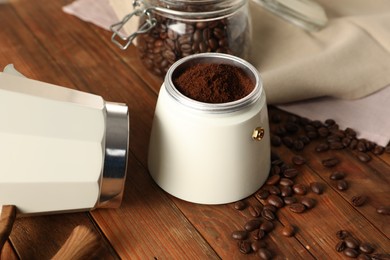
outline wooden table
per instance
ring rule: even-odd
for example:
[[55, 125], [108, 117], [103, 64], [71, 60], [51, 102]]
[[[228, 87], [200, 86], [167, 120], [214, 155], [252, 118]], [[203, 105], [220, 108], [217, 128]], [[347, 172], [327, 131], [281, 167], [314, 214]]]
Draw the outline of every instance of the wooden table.
[[[128, 174], [123, 204], [119, 209], [96, 210], [91, 212], [20, 218], [16, 222], [9, 240], [1, 253], [2, 259], [48, 259], [56, 253], [74, 228], [79, 225], [85, 225], [102, 239], [102, 249], [99, 255], [104, 259], [253, 259], [259, 257], [254, 253], [245, 255], [238, 250], [237, 242], [231, 236], [233, 231], [241, 229], [250, 218], [249, 205], [260, 205], [260, 201], [254, 195], [246, 199], [247, 208], [241, 211], [235, 209], [233, 204], [213, 206], [198, 205], [182, 201], [167, 194], [156, 185], [150, 177], [146, 166], [148, 143], [155, 105], [162, 80], [148, 73], [138, 58], [134, 47], [122, 52], [110, 42], [111, 33], [64, 13], [60, 8], [71, 1], [12, 0], [0, 5], [0, 68], [12, 62], [18, 70], [30, 78], [99, 95], [108, 101], [123, 102], [129, 106], [131, 121], [130, 146]], [[296, 167], [300, 173], [296, 181], [307, 185], [315, 180], [327, 185], [324, 193], [320, 196], [309, 191], [308, 195], [316, 199], [316, 207], [301, 214], [292, 213], [286, 206], [278, 211], [274, 230], [264, 238], [274, 257], [278, 259], [339, 259], [344, 257], [334, 249], [338, 239], [335, 232], [345, 228], [361, 241], [369, 241], [374, 245], [376, 253], [390, 253], [390, 216], [377, 214], [376, 207], [390, 204], [390, 154], [373, 155], [370, 162], [364, 163], [356, 158], [357, 151], [349, 149], [335, 150], [318, 153], [314, 151], [321, 139], [315, 139], [300, 152], [282, 145], [272, 149], [289, 166], [294, 155], [301, 155], [307, 159], [307, 163]], [[328, 175], [337, 169], [345, 171], [350, 188], [340, 192]], [[362, 207], [356, 207], [351, 204], [351, 198], [358, 194], [366, 194], [369, 199]], [[336, 155], [342, 162], [333, 168], [327, 168], [322, 165], [322, 160]], [[297, 229], [294, 237], [286, 237], [280, 233], [286, 223], [292, 223]], [[290, 116], [270, 106], [270, 115], [280, 112], [284, 119]], [[279, 124], [271, 123], [271, 128], [276, 132]]]

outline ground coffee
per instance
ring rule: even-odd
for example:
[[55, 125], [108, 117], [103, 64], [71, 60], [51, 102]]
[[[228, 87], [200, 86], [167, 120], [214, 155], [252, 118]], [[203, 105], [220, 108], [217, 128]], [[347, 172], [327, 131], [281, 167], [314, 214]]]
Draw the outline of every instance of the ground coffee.
[[241, 68], [226, 64], [212, 64], [207, 63], [203, 64], [197, 64], [185, 70], [180, 74], [173, 78], [173, 82], [175, 86], [181, 93], [190, 98], [205, 103], [224, 103], [238, 100], [246, 96], [253, 91], [255, 84]]

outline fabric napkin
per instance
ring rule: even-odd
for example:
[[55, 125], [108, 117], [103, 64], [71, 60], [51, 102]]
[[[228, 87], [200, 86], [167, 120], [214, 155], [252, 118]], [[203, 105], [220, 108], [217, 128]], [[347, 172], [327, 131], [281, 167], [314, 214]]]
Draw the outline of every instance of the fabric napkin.
[[[251, 0], [250, 8], [253, 30], [251, 57], [250, 61], [259, 71], [263, 81], [268, 103], [277, 105], [284, 110], [313, 119], [335, 118], [341, 126], [356, 128], [360, 133], [359, 137], [375, 141], [379, 144], [386, 145], [390, 137], [389, 131], [390, 121], [386, 116], [390, 114], [390, 106], [383, 102], [383, 97], [389, 97], [390, 81], [390, 5], [388, 0], [316, 0], [324, 7], [329, 20], [327, 26], [321, 30], [313, 32], [306, 31], [282, 19]], [[62, 9], [68, 13], [107, 29], [133, 10], [131, 1], [113, 0], [77, 0]], [[134, 32], [137, 27], [137, 19], [131, 19], [124, 29], [129, 33]], [[370, 94], [374, 95], [361, 99]]]

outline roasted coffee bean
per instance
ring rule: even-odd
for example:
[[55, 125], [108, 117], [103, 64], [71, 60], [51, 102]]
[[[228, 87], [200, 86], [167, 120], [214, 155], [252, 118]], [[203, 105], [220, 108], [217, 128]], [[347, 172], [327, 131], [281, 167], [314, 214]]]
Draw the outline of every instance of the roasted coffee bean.
[[271, 194], [267, 199], [268, 204], [272, 205], [278, 208], [282, 208], [284, 205], [284, 203], [281, 197]]
[[297, 139], [293, 141], [293, 147], [296, 151], [300, 151], [304, 149], [305, 144], [300, 140]]
[[371, 157], [369, 154], [362, 152], [358, 152], [357, 157], [359, 160], [363, 162], [367, 162], [371, 161], [372, 158]]
[[280, 193], [280, 188], [277, 186], [270, 186], [269, 185], [268, 190], [271, 195], [279, 195]]
[[282, 186], [292, 186], [294, 185], [294, 181], [288, 178], [281, 178], [279, 182], [279, 185]]
[[370, 260], [373, 259], [369, 256], [365, 254], [359, 254], [357, 258], [359, 260]]
[[344, 180], [339, 180], [338, 179], [337, 184], [336, 186], [338, 190], [343, 191], [348, 189], [348, 185], [349, 186], [347, 181], [343, 179]]
[[350, 248], [355, 249], [359, 248], [359, 241], [352, 236], [347, 236], [344, 240], [346, 247]]
[[277, 165], [273, 165], [271, 169], [270, 175], [280, 175], [281, 171], [282, 173], [281, 167]]
[[273, 113], [275, 114], [271, 114], [270, 119], [271, 122], [276, 124], [281, 122], [282, 120], [282, 118], [280, 114], [278, 113]]
[[327, 137], [329, 134], [329, 129], [325, 127], [319, 127], [317, 131], [320, 137]]
[[322, 194], [324, 190], [324, 185], [322, 183], [318, 182], [312, 182], [311, 184], [310, 182], [310, 187], [313, 192], [317, 194]]
[[389, 260], [390, 258], [390, 253], [377, 253], [375, 254], [371, 254], [370, 256], [372, 260]]
[[345, 132], [346, 135], [352, 137], [356, 137], [357, 134], [355, 130], [351, 128], [347, 127], [349, 128], [346, 128], [344, 132]]
[[367, 200], [367, 196], [363, 195], [356, 195], [351, 198], [351, 203], [352, 201], [353, 206], [358, 207], [362, 206]]
[[290, 237], [294, 235], [295, 233], [295, 229], [293, 225], [289, 224], [287, 224], [287, 226], [286, 224], [282, 230], [282, 235], [288, 237]]
[[258, 241], [254, 241], [251, 243], [251, 247], [254, 252], [256, 252], [261, 248], [266, 248], [267, 245], [265, 241], [257, 240]]
[[234, 208], [237, 210], [241, 210], [245, 209], [247, 205], [246, 204], [245, 202], [241, 200], [242, 201], [238, 201], [234, 203]]
[[326, 143], [321, 143], [317, 145], [315, 149], [316, 152], [323, 152], [329, 150], [329, 145]]
[[344, 146], [341, 141], [337, 141], [339, 142], [333, 142], [329, 144], [329, 148], [332, 150], [339, 150], [344, 148]]
[[280, 196], [283, 197], [288, 197], [292, 195], [293, 194], [293, 190], [292, 190], [291, 186], [281, 186], [280, 191], [281, 191]]
[[378, 207], [376, 211], [377, 211], [377, 213], [384, 215], [390, 215], [390, 206], [382, 206]]
[[374, 248], [370, 243], [366, 242], [362, 242], [359, 247], [360, 252], [367, 253], [365, 254], [370, 254], [374, 252]]
[[293, 148], [294, 144], [294, 142], [292, 138], [288, 136], [286, 136], [282, 138], [282, 142], [285, 146], [289, 148]]
[[292, 188], [295, 193], [301, 195], [305, 195], [307, 193], [307, 189], [306, 185], [302, 184], [294, 184]]
[[385, 149], [384, 148], [383, 146], [377, 145], [376, 145], [372, 151], [375, 155], [379, 155], [383, 154]]
[[334, 171], [336, 172], [332, 172], [329, 177], [332, 180], [340, 180], [345, 178], [345, 172], [339, 171]]
[[339, 241], [336, 245], [335, 248], [337, 252], [341, 252], [345, 250], [346, 248], [345, 242], [342, 240], [343, 241]]
[[272, 211], [273, 213], [277, 213], [276, 212], [278, 208], [272, 205], [268, 204], [264, 205], [263, 209]]
[[269, 249], [264, 248], [260, 248], [258, 251], [258, 254], [261, 259], [268, 260], [272, 259], [272, 255], [271, 251], [267, 250]]
[[349, 148], [352, 150], [356, 149], [358, 142], [356, 139], [353, 139], [349, 145]]
[[348, 147], [350, 144], [352, 140], [350, 137], [345, 137], [341, 140], [341, 144], [342, 143], [344, 147]]
[[266, 234], [264, 230], [260, 229], [256, 230], [253, 236], [253, 239], [258, 240], [260, 240], [264, 238]]
[[272, 210], [268, 209], [263, 209], [261, 212], [261, 216], [265, 219], [270, 221], [275, 220], [276, 217], [274, 212]]
[[352, 248], [346, 248], [343, 252], [344, 255], [350, 258], [356, 258], [359, 254], [360, 253], [356, 250]]
[[299, 127], [296, 123], [291, 122], [287, 122], [285, 125], [285, 127], [286, 131], [292, 134], [296, 133], [297, 131], [298, 133]]
[[342, 240], [351, 235], [348, 231], [344, 230], [340, 230], [336, 232], [336, 234], [337, 238], [342, 239]]
[[257, 195], [255, 195], [258, 199], [263, 200], [267, 199], [267, 198], [269, 195], [269, 191], [264, 189], [260, 190], [260, 191], [255, 194]]
[[326, 138], [326, 139], [329, 144], [337, 142], [340, 142], [341, 141], [341, 137], [338, 135], [333, 134], [329, 136]]
[[285, 170], [284, 171], [283, 173], [284, 177], [292, 179], [296, 177], [298, 174], [299, 173], [297, 169], [293, 168], [289, 168]]
[[307, 137], [308, 135], [309, 139], [313, 140], [317, 138], [318, 136], [317, 132], [315, 131], [311, 131], [307, 132]]
[[259, 217], [261, 215], [262, 207], [261, 207], [257, 205], [254, 205], [249, 207], [249, 212], [251, 216], [255, 217]]
[[295, 155], [297, 156], [293, 156], [292, 161], [295, 165], [302, 165], [306, 163], [306, 159], [303, 157], [299, 155]]
[[239, 230], [232, 232], [232, 238], [236, 240], [244, 240], [248, 238], [249, 233], [245, 230]]
[[259, 228], [261, 223], [260, 219], [253, 219], [249, 220], [244, 226], [244, 229], [248, 231], [252, 231]]
[[357, 147], [356, 147], [359, 152], [365, 152], [367, 150], [366, 147], [365, 143], [362, 141], [358, 141]]
[[274, 131], [274, 133], [282, 138], [282, 143], [284, 143], [283, 138], [287, 133], [286, 128], [285, 130], [284, 126], [277, 126]]
[[390, 145], [387, 145], [385, 148], [385, 152], [388, 153], [390, 153]]
[[260, 229], [266, 231], [264, 232], [268, 233], [274, 229], [274, 225], [272, 221], [266, 220], [265, 221], [261, 223], [260, 228]]
[[340, 160], [338, 158], [334, 157], [333, 157], [331, 158], [330, 158], [322, 160], [322, 165], [328, 168], [330, 168], [335, 166], [340, 163]]
[[316, 200], [312, 198], [307, 197], [303, 197], [300, 201], [300, 203], [304, 205], [307, 209], [309, 209], [313, 208], [316, 204]]
[[283, 199], [285, 204], [288, 205], [290, 205], [297, 202], [298, 201], [297, 198], [293, 197], [284, 197]]
[[249, 241], [243, 240], [245, 241], [239, 241], [238, 244], [240, 252], [244, 254], [248, 254], [252, 251], [251, 242]]
[[279, 176], [281, 175], [274, 174], [276, 175], [272, 175], [266, 180], [266, 184], [269, 185], [274, 185], [278, 183], [281, 177]]
[[299, 203], [294, 203], [289, 205], [289, 210], [295, 213], [302, 213], [304, 212], [306, 208], [303, 204]]
[[272, 146], [277, 147], [281, 146], [282, 142], [282, 140], [279, 136], [275, 135], [271, 135], [270, 139], [271, 143]]
[[335, 123], [336, 123], [334, 119], [327, 119], [323, 122], [326, 124], [324, 125], [329, 127], [330, 126], [335, 125]]

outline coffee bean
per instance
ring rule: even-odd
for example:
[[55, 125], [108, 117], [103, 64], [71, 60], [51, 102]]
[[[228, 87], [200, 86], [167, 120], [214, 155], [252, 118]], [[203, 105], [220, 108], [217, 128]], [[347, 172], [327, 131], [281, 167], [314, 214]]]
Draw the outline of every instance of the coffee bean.
[[362, 152], [358, 152], [357, 157], [359, 160], [363, 162], [367, 162], [371, 161], [372, 158], [371, 157], [369, 154]]
[[295, 165], [302, 165], [306, 163], [306, 159], [304, 157], [297, 155], [295, 156], [293, 156], [292, 161]]
[[271, 205], [272, 205], [278, 208], [282, 208], [284, 205], [284, 203], [281, 197], [277, 196], [272, 194], [273, 195], [271, 195], [267, 198], [267, 202]]
[[316, 204], [316, 200], [312, 198], [307, 197], [303, 197], [300, 202], [302, 204], [308, 209], [309, 209], [313, 208]]
[[367, 196], [363, 195], [356, 195], [351, 198], [351, 203], [352, 201], [353, 206], [358, 207], [362, 206], [366, 201], [367, 200]]
[[262, 230], [266, 232], [267, 233], [268, 233], [273, 230], [274, 226], [273, 222], [269, 221], [270, 220], [265, 220], [265, 221], [261, 223], [260, 228]]
[[386, 153], [390, 153], [390, 144], [385, 147], [385, 151]]
[[277, 147], [281, 146], [282, 142], [281, 138], [279, 136], [275, 135], [271, 135], [270, 137], [271, 145], [275, 147]]
[[292, 188], [295, 193], [301, 195], [305, 195], [307, 192], [307, 187], [303, 184], [294, 184]]
[[372, 152], [376, 155], [380, 155], [384, 153], [384, 149], [385, 150], [383, 146], [377, 145], [376, 145], [373, 150]]
[[347, 236], [344, 240], [346, 247], [354, 249], [357, 249], [359, 246], [359, 241], [353, 237], [351, 236]]
[[270, 186], [269, 185], [268, 190], [271, 195], [279, 195], [280, 193], [280, 188], [277, 186]]
[[238, 244], [240, 252], [244, 254], [248, 254], [252, 251], [251, 242], [249, 241], [239, 241]]
[[339, 180], [338, 179], [337, 184], [336, 186], [338, 190], [343, 191], [348, 189], [348, 185], [349, 186], [347, 181], [345, 180]]
[[261, 212], [261, 216], [265, 219], [271, 221], [276, 219], [275, 213], [272, 210], [268, 209], [263, 209]]
[[267, 198], [269, 195], [269, 191], [263, 189], [261, 190], [260, 191], [255, 194], [257, 195], [255, 195], [258, 199], [263, 200], [267, 199]]
[[384, 215], [390, 215], [390, 206], [382, 206], [378, 207], [376, 211], [377, 211], [377, 213]]
[[273, 212], [273, 213], [277, 213], [276, 212], [278, 208], [272, 205], [268, 204], [264, 205], [263, 209], [265, 210], [269, 210]]
[[271, 122], [276, 124], [281, 122], [282, 120], [281, 115], [279, 113], [275, 113], [270, 115], [270, 120]]
[[297, 202], [297, 198], [293, 197], [284, 197], [283, 199], [285, 204], [288, 205], [290, 205]]
[[326, 143], [320, 143], [320, 144], [316, 146], [315, 151], [318, 152], [323, 152], [329, 150], [329, 145]]
[[286, 224], [282, 230], [282, 235], [288, 237], [290, 237], [294, 235], [295, 234], [295, 230], [294, 226], [290, 224]]
[[289, 210], [295, 213], [303, 213], [305, 210], [306, 209], [304, 205], [300, 203], [294, 203], [289, 205]]
[[232, 238], [236, 240], [244, 240], [248, 238], [249, 233], [245, 230], [239, 230], [232, 232]]
[[304, 149], [305, 144], [300, 140], [294, 140], [293, 143], [293, 148], [298, 151], [300, 151]]
[[285, 146], [289, 148], [293, 148], [294, 144], [294, 142], [292, 138], [288, 136], [286, 136], [282, 138], [282, 142]]
[[336, 124], [334, 123], [336, 123], [334, 119], [326, 119], [324, 122], [326, 127], [327, 126], [331, 126]]
[[332, 172], [329, 177], [332, 180], [340, 180], [345, 178], [345, 172], [339, 171], [334, 171], [336, 172]]
[[234, 208], [237, 210], [242, 210], [246, 208], [246, 204], [245, 202], [241, 200], [242, 201], [238, 201], [234, 203]]
[[253, 236], [253, 239], [258, 240], [260, 240], [264, 238], [266, 234], [264, 230], [260, 229], [259, 229], [256, 231], [255, 232]]
[[288, 197], [292, 195], [293, 194], [293, 190], [292, 190], [291, 186], [281, 186], [280, 191], [281, 191], [280, 196], [283, 197]]
[[318, 131], [317, 131], [320, 137], [327, 137], [329, 133], [329, 132], [328, 128], [324, 127], [322, 127], [318, 128]]
[[340, 163], [340, 160], [338, 158], [334, 157], [333, 157], [331, 158], [330, 158], [322, 160], [322, 165], [328, 168], [330, 168], [335, 166]]
[[297, 169], [293, 168], [289, 168], [285, 170], [284, 171], [283, 173], [284, 177], [292, 179], [296, 177], [298, 174], [299, 173]]
[[336, 244], [335, 248], [337, 252], [341, 252], [345, 250], [346, 248], [345, 242], [344, 241], [340, 241]]
[[341, 141], [336, 141], [338, 142], [332, 142], [329, 144], [329, 148], [332, 150], [339, 150], [344, 148], [344, 146]]
[[367, 253], [365, 254], [370, 254], [374, 252], [374, 248], [370, 243], [366, 242], [362, 242], [359, 247], [360, 252]]
[[267, 250], [269, 249], [264, 248], [260, 248], [258, 251], [258, 254], [261, 259], [268, 260], [272, 259], [272, 255], [271, 251]]
[[258, 241], [254, 241], [251, 243], [251, 247], [254, 252], [256, 252], [261, 248], [266, 248], [267, 245], [265, 241], [257, 240]]
[[282, 186], [292, 186], [294, 185], [294, 181], [288, 178], [281, 178], [279, 182], [279, 185]]
[[344, 230], [340, 230], [336, 232], [336, 236], [340, 239], [344, 239], [349, 236], [351, 235], [348, 231]]
[[262, 209], [261, 207], [257, 205], [254, 205], [249, 207], [249, 212], [251, 216], [255, 217], [259, 217], [261, 214]]
[[366, 147], [365, 143], [362, 141], [358, 141], [357, 147], [356, 147], [359, 152], [365, 152], [367, 150]]
[[371, 257], [365, 254], [359, 254], [357, 258], [359, 260], [371, 260]]
[[310, 187], [313, 192], [317, 194], [322, 194], [324, 190], [324, 185], [322, 183], [318, 182], [312, 182], [311, 184], [310, 182]]
[[390, 258], [390, 254], [388, 253], [378, 253], [374, 254], [371, 254], [370, 256], [372, 260], [389, 260]]
[[360, 253], [356, 250], [352, 248], [346, 248], [343, 252], [344, 255], [350, 258], [356, 258], [359, 254]]
[[269, 177], [266, 182], [267, 185], [274, 185], [278, 183], [281, 177], [279, 176], [281, 175], [273, 175]]
[[260, 219], [252, 219], [250, 220], [244, 225], [244, 229], [248, 231], [252, 231], [259, 228], [261, 223]]
[[352, 150], [356, 149], [358, 142], [356, 139], [353, 139], [349, 145], [349, 148]]

